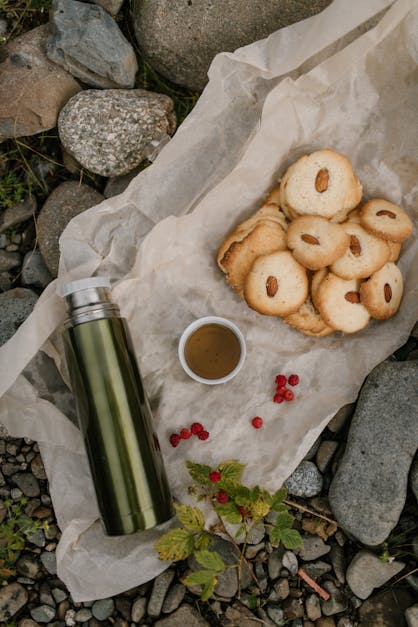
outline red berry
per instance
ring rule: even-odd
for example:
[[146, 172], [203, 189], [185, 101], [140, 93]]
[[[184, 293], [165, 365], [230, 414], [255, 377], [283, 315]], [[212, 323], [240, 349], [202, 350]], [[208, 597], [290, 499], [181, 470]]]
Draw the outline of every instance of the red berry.
[[209, 437], [209, 432], [205, 430], [202, 430], [197, 434], [199, 439], [202, 440], [207, 440]]
[[275, 403], [279, 403], [283, 402], [284, 398], [283, 396], [277, 393], [276, 393], [273, 398], [273, 400]]
[[213, 471], [209, 474], [209, 478], [212, 483], [216, 483], [220, 481], [221, 479], [221, 473], [217, 471]]
[[216, 498], [217, 498], [217, 500], [220, 504], [224, 504], [228, 502], [229, 498], [228, 494], [224, 491], [219, 491]]
[[284, 399], [287, 401], [291, 401], [294, 399], [294, 395], [293, 391], [286, 389], [284, 395]]
[[257, 416], [252, 419], [252, 423], [253, 427], [257, 429], [261, 428], [263, 424], [263, 420], [261, 417]]
[[283, 387], [286, 385], [287, 381], [287, 380], [286, 376], [280, 374], [276, 376], [275, 381], [277, 386], [279, 387]]
[[238, 509], [239, 512], [242, 518], [245, 518], [247, 516], [247, 512], [243, 506], [239, 506]]
[[182, 430], [181, 428], [180, 435], [181, 439], [188, 439], [193, 436], [192, 432], [185, 428], [183, 428]]
[[282, 387], [277, 387], [276, 393], [281, 396], [284, 396], [286, 389], [283, 385]]
[[170, 440], [170, 444], [174, 447], [177, 447], [180, 442], [181, 438], [179, 434], [173, 433], [172, 435], [171, 433], [169, 440]]
[[299, 381], [299, 377], [297, 374], [293, 374], [289, 376], [288, 381], [289, 385], [294, 386], [298, 385]]
[[197, 434], [203, 431], [204, 429], [202, 424], [197, 422], [194, 422], [191, 426], [191, 430], [192, 434]]

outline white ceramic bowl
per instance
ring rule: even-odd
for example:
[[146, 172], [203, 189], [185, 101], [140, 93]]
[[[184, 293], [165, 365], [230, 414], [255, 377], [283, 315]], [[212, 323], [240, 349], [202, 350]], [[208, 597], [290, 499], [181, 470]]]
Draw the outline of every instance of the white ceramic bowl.
[[[209, 385], [215, 385], [227, 382], [237, 375], [241, 369], [245, 360], [246, 354], [246, 345], [244, 337], [237, 325], [225, 318], [214, 316], [207, 316], [198, 319], [193, 322], [185, 329], [180, 338], [178, 348], [178, 354], [180, 362], [185, 372], [193, 379], [201, 383]], [[223, 377], [216, 379], [207, 379], [200, 376], [190, 369], [186, 361], [184, 351], [186, 343], [192, 333], [193, 333], [199, 328], [208, 324], [219, 324], [232, 330], [239, 341], [241, 351], [240, 358], [235, 368], [228, 374]]]

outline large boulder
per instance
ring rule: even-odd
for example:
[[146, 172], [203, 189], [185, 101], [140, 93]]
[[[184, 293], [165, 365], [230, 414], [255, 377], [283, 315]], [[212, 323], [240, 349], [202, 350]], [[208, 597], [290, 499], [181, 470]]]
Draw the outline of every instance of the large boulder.
[[6, 138], [32, 135], [52, 128], [56, 126], [58, 113], [71, 96], [77, 93], [81, 88], [75, 79], [66, 71], [49, 60], [45, 53], [45, 49], [48, 32], [48, 26], [44, 25], [27, 32], [13, 40], [0, 50], [0, 142]]
[[348, 437], [345, 453], [330, 487], [329, 498], [332, 510], [341, 526], [366, 545], [374, 546], [383, 543], [397, 523], [405, 502], [409, 472], [418, 443], [418, 422], [417, 418], [418, 396], [418, 361], [396, 362], [386, 361], [376, 367], [368, 377], [360, 394]]
[[276, 30], [317, 13], [329, 4], [330, 0], [236, 0], [224, 0], [220, 3], [209, 0], [178, 0], [172, 3], [165, 0], [133, 0], [132, 13], [136, 38], [143, 54], [153, 67], [169, 80], [194, 90], [202, 90], [207, 81], [207, 72], [210, 64], [216, 54], [223, 51], [232, 51], [247, 44], [266, 37]]
[[57, 276], [59, 261], [59, 238], [67, 225], [73, 217], [98, 204], [104, 199], [100, 193], [87, 185], [72, 181], [67, 181], [59, 185], [49, 196], [41, 209], [37, 222], [37, 231], [39, 248], [46, 265], [53, 276]]
[[120, 30], [114, 19], [100, 6], [72, 0], [54, 0], [50, 16], [51, 28], [51, 34], [47, 44], [47, 54], [49, 59], [68, 70], [72, 75], [91, 86], [101, 88], [123, 87], [129, 88], [134, 86], [135, 76], [138, 68], [134, 50]]
[[157, 140], [167, 134], [173, 134], [175, 127], [175, 117], [172, 100], [167, 96], [139, 89], [131, 90], [118, 90], [86, 90], [70, 100], [60, 113], [58, 127], [60, 139], [68, 153], [88, 170], [106, 177], [122, 175], [131, 171], [145, 158], [144, 149], [153, 140]]

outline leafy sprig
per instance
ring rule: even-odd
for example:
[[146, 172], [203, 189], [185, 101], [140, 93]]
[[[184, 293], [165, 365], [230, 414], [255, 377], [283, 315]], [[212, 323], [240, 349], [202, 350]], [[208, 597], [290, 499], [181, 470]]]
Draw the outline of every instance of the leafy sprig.
[[[204, 500], [210, 503], [218, 519], [217, 525], [208, 528], [201, 508], [188, 505], [175, 505], [178, 519], [182, 526], [163, 535], [155, 545], [160, 559], [174, 562], [186, 559], [192, 555], [203, 569], [190, 573], [183, 581], [187, 585], [201, 585], [201, 600], [208, 600], [214, 592], [219, 576], [228, 568], [236, 568], [239, 579], [241, 564], [245, 563], [258, 586], [258, 582], [245, 556], [245, 550], [251, 530], [256, 523], [264, 522], [272, 546], [277, 547], [281, 544], [287, 549], [294, 549], [303, 547], [302, 538], [297, 530], [293, 528], [294, 518], [289, 512], [286, 503], [287, 491], [282, 487], [272, 494], [259, 486], [249, 487], [240, 482], [245, 466], [232, 459], [221, 463], [214, 469], [207, 465], [186, 461], [186, 466], [194, 484], [189, 490], [199, 501]], [[212, 545], [217, 531], [229, 539], [237, 550], [237, 564], [226, 565]], [[267, 523], [266, 518], [271, 511], [276, 513], [274, 523]], [[230, 530], [229, 525], [237, 525], [238, 529], [233, 536]], [[214, 474], [218, 480], [213, 481]]]

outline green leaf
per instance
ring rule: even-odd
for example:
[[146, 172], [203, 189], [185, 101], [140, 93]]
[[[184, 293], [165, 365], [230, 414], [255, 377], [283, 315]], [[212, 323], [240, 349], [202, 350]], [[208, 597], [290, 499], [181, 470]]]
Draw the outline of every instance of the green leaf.
[[242, 519], [241, 514], [237, 511], [227, 514], [224, 516], [225, 520], [231, 524], [237, 524], [241, 523]]
[[215, 586], [217, 583], [217, 578], [218, 577], [214, 576], [212, 581], [205, 584], [204, 584], [201, 596], [202, 601], [208, 601], [209, 599], [212, 595], [214, 591]]
[[282, 509], [282, 505], [283, 501], [287, 498], [287, 490], [283, 487], [282, 487], [273, 494], [273, 499], [271, 504], [271, 508], [275, 511], [283, 511]]
[[270, 529], [269, 534], [270, 541], [273, 547], [278, 547], [280, 543], [281, 539], [281, 530], [275, 527], [274, 527]]
[[223, 479], [230, 479], [238, 481], [241, 477], [243, 471], [245, 467], [245, 465], [239, 463], [235, 460], [230, 460], [222, 463], [218, 466], [218, 470], [221, 474]]
[[221, 516], [228, 522], [232, 524], [238, 524], [242, 522], [242, 518], [234, 502], [230, 501], [227, 504], [214, 506], [215, 511]]
[[217, 582], [217, 578], [216, 573], [210, 570], [200, 570], [189, 574], [186, 578], [182, 580], [185, 585], [193, 586], [196, 585], [202, 585], [203, 589], [201, 595], [201, 600], [207, 601], [213, 593], [215, 586]]
[[245, 535], [247, 528], [245, 524], [241, 524], [234, 536], [236, 539], [240, 537], [242, 534], [245, 538]]
[[278, 504], [275, 505], [275, 507], [271, 506], [271, 509], [274, 511], [278, 513], [281, 512], [287, 512], [289, 508], [287, 505], [278, 503]]
[[223, 572], [226, 567], [221, 557], [217, 552], [213, 551], [205, 550], [195, 551], [194, 556], [199, 564], [210, 570], [218, 572]]
[[191, 477], [198, 483], [204, 485], [210, 485], [209, 475], [212, 470], [210, 466], [200, 464], [189, 461], [186, 461], [185, 464], [188, 470]]
[[281, 512], [277, 517], [275, 523], [275, 527], [281, 530], [286, 529], [290, 529], [292, 526], [294, 521], [294, 517], [290, 514], [286, 512]]
[[281, 540], [286, 549], [292, 550], [298, 548], [303, 548], [303, 541], [301, 536], [297, 530], [293, 529], [287, 529], [289, 528], [280, 530]]
[[177, 517], [182, 524], [188, 529], [194, 531], [200, 531], [204, 529], [205, 523], [203, 514], [199, 508], [186, 505], [181, 505], [175, 504], [174, 506], [176, 510]]
[[158, 551], [160, 559], [170, 561], [177, 561], [185, 559], [192, 553], [194, 546], [193, 535], [185, 529], [175, 529], [170, 531], [159, 539], [153, 547]]
[[259, 500], [260, 496], [260, 490], [259, 486], [256, 486], [250, 490], [249, 498], [251, 503], [255, 503]]

